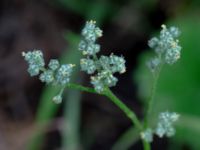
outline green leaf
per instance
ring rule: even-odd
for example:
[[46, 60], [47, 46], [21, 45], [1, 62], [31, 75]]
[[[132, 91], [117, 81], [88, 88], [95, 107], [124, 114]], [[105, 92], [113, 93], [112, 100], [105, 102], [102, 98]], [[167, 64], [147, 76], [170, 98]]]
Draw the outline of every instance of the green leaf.
[[[63, 149], [73, 149], [71, 150], [79, 149], [80, 147], [80, 131], [79, 133], [80, 127], [80, 121], [81, 101], [81, 92], [76, 90], [66, 89], [66, 92], [65, 97], [66, 101], [64, 109], [64, 125], [62, 145]], [[76, 82], [76, 83], [81, 81], [80, 75], [80, 67], [79, 62], [82, 55], [80, 51], [78, 51], [78, 44], [80, 40], [80, 36], [77, 35], [71, 32], [69, 32], [65, 34], [65, 36], [66, 40], [70, 42], [69, 52], [68, 55], [67, 60], [66, 58], [67, 63], [72, 63], [76, 64], [76, 66], [73, 73], [71, 77], [71, 82]]]

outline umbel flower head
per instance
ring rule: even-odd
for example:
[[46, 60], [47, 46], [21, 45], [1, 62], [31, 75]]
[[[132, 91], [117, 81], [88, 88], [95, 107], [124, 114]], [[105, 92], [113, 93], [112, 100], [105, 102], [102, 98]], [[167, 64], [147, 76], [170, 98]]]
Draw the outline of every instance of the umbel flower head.
[[[43, 82], [47, 83], [48, 84], [64, 86], [65, 84], [69, 83], [71, 74], [73, 70], [74, 65], [70, 64], [64, 64], [60, 65], [59, 61], [56, 59], [51, 59], [49, 63], [47, 68], [45, 68], [45, 64], [42, 51], [38, 50], [34, 50], [26, 53], [27, 52], [22, 52], [22, 55], [27, 62], [29, 66], [28, 69], [28, 71], [31, 76], [34, 76], [39, 75], [39, 79]], [[55, 97], [53, 99], [54, 102], [58, 103], [62, 101], [62, 97], [63, 88], [60, 93]]]
[[159, 115], [157, 124], [155, 129], [154, 130], [150, 128], [145, 129], [142, 133], [141, 131], [141, 138], [145, 140], [145, 141], [150, 143], [151, 142], [153, 141], [153, 135], [154, 133], [159, 137], [161, 138], [165, 136], [170, 137], [174, 135], [175, 133], [174, 123], [179, 119], [179, 114], [178, 114], [174, 112], [170, 112], [166, 111], [167, 112], [161, 112]]
[[101, 93], [106, 87], [110, 87], [115, 86], [118, 80], [113, 74], [118, 72], [119, 73], [123, 73], [126, 71], [125, 62], [124, 58], [122, 56], [120, 57], [113, 54], [109, 56], [100, 56], [100, 58], [97, 57], [97, 54], [100, 50], [100, 45], [96, 44], [96, 40], [100, 37], [102, 36], [102, 31], [100, 28], [96, 27], [96, 22], [94, 21], [88, 21], [82, 31], [82, 34], [83, 38], [80, 42], [79, 45], [79, 49], [86, 58], [82, 58], [80, 61], [81, 70], [86, 72], [88, 74], [93, 74], [91, 77], [91, 83], [94, 87], [97, 92]]
[[153, 141], [153, 132], [151, 128], [147, 128], [146, 130], [141, 133], [141, 138], [145, 140], [146, 142], [150, 142], [149, 143]]
[[42, 70], [45, 64], [44, 61], [42, 52], [40, 50], [36, 50], [32, 52], [26, 52], [28, 53], [22, 52], [22, 55], [29, 65], [28, 72], [29, 72], [31, 76], [35, 76], [39, 74], [40, 70]]
[[179, 40], [177, 39], [180, 34], [180, 32], [178, 28], [173, 26], [168, 29], [165, 25], [161, 25], [162, 29], [159, 37], [155, 37], [151, 38], [148, 42], [149, 47], [153, 49], [154, 49], [155, 53], [156, 53], [156, 57], [155, 57], [148, 62], [148, 66], [151, 70], [153, 72], [155, 71], [158, 65], [162, 62], [169, 64], [174, 64], [180, 58], [181, 54], [181, 47], [179, 44]]
[[84, 55], [94, 55], [100, 51], [100, 45], [95, 43], [97, 39], [98, 38], [102, 36], [102, 30], [100, 28], [96, 27], [96, 22], [91, 20], [92, 21], [87, 21], [85, 26], [82, 31], [83, 40], [80, 41], [79, 46], [79, 50], [83, 52], [81, 53]]
[[158, 136], [162, 138], [165, 134], [168, 137], [170, 137], [174, 135], [175, 134], [175, 130], [173, 126], [173, 125], [179, 118], [179, 114], [173, 112], [171, 113], [167, 111], [168, 112], [164, 112], [160, 113], [159, 118], [155, 132]]

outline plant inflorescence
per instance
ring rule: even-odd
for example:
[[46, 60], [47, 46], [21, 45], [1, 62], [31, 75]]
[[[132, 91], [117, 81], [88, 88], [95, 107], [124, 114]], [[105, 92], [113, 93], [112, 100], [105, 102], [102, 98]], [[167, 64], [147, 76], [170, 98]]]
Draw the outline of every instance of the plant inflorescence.
[[165, 134], [168, 138], [169, 137], [173, 136], [175, 134], [175, 130], [173, 126], [173, 123], [177, 121], [179, 117], [178, 113], [172, 112], [161, 112], [159, 115], [157, 125], [155, 129], [148, 127], [149, 122], [149, 118], [151, 115], [152, 108], [158, 80], [161, 70], [164, 64], [168, 64], [171, 65], [178, 61], [181, 55], [181, 47], [179, 44], [179, 40], [177, 39], [180, 35], [180, 31], [177, 27], [173, 27], [167, 28], [166, 25], [161, 25], [162, 29], [159, 37], [155, 37], [151, 38], [148, 42], [149, 47], [153, 49], [155, 53], [155, 56], [148, 61], [147, 64], [148, 67], [152, 73], [154, 78], [153, 79], [153, 83], [151, 93], [147, 103], [148, 107], [147, 107], [145, 119], [144, 130], [141, 134], [141, 138], [148, 142], [152, 142], [153, 140], [153, 134], [155, 133], [158, 137], [162, 138]]
[[124, 73], [126, 69], [125, 66], [125, 61], [123, 57], [115, 56], [117, 55], [112, 54], [109, 56], [105, 56], [101, 55], [98, 59], [97, 54], [100, 50], [100, 45], [95, 43], [97, 38], [101, 37], [102, 35], [102, 30], [101, 30], [97, 27], [96, 26], [94, 21], [88, 21], [82, 31], [82, 34], [83, 38], [80, 43], [79, 45], [79, 49], [85, 57], [80, 60], [80, 63], [82, 71], [84, 71], [88, 74], [93, 74], [91, 77], [91, 83], [94, 87], [97, 92], [99, 93], [103, 92], [106, 87], [110, 87], [115, 86], [118, 80], [113, 74], [117, 72], [122, 73]]
[[169, 29], [164, 25], [162, 25], [162, 29], [159, 37], [153, 37], [148, 43], [149, 47], [154, 49], [156, 55], [150, 60], [147, 64], [150, 70], [153, 74], [154, 78], [151, 95], [147, 103], [147, 108], [145, 116], [144, 121], [140, 121], [132, 110], [126, 106], [123, 102], [114, 95], [109, 88], [115, 86], [118, 80], [114, 75], [116, 73], [124, 74], [126, 70], [124, 57], [111, 54], [109, 56], [99, 55], [100, 49], [100, 45], [96, 43], [97, 39], [101, 37], [103, 32], [98, 26], [97, 28], [95, 21], [88, 21], [84, 27], [82, 31], [82, 39], [78, 46], [78, 50], [82, 52], [83, 57], [80, 61], [81, 70], [85, 72], [91, 76], [90, 81], [94, 88], [87, 87], [77, 84], [70, 82], [70, 77], [75, 66], [74, 64], [60, 64], [57, 59], [51, 59], [46, 66], [44, 60], [42, 51], [38, 50], [31, 51], [27, 52], [22, 52], [22, 54], [29, 65], [28, 70], [30, 76], [35, 76], [39, 75], [39, 79], [43, 82], [55, 86], [61, 87], [59, 93], [51, 99], [56, 103], [62, 103], [62, 95], [64, 91], [65, 87], [72, 88], [88, 92], [90, 92], [106, 96], [125, 113], [128, 118], [130, 118], [133, 123], [140, 132], [144, 147], [145, 150], [150, 150], [150, 145], [149, 143], [153, 141], [153, 134], [155, 134], [159, 137], [167, 136], [168, 137], [173, 136], [175, 133], [174, 122], [178, 120], [179, 116], [177, 113], [172, 113], [167, 111], [159, 114], [158, 121], [155, 128], [149, 126], [149, 119], [151, 116], [151, 111], [154, 98], [154, 95], [156, 91], [156, 86], [159, 75], [162, 68], [163, 64], [168, 64], [172, 65], [180, 58], [181, 52], [181, 46], [179, 46], [178, 37], [180, 35], [180, 31], [175, 27], [170, 27]]
[[178, 28], [176, 27], [171, 27], [168, 29], [165, 25], [161, 25], [162, 29], [159, 37], [153, 37], [153, 38], [149, 40], [148, 44], [150, 48], [154, 49], [156, 56], [153, 58], [148, 62], [148, 66], [152, 72], [155, 72], [158, 67], [160, 63], [164, 63], [172, 65], [173, 64], [180, 58], [181, 54], [181, 47], [179, 44], [179, 40], [177, 39], [180, 34], [180, 32]]
[[60, 103], [62, 100], [62, 95], [64, 88], [67, 83], [69, 83], [71, 74], [74, 66], [73, 64], [64, 64], [60, 65], [58, 60], [56, 59], [51, 59], [49, 63], [47, 68], [45, 68], [45, 64], [43, 56], [43, 53], [39, 50], [35, 50], [25, 53], [26, 52], [22, 52], [22, 54], [27, 62], [29, 66], [28, 71], [31, 76], [35, 76], [39, 75], [39, 79], [43, 82], [47, 84], [50, 84], [63, 87], [61, 89], [61, 90], [58, 95], [56, 95], [53, 99], [54, 102], [56, 103]]

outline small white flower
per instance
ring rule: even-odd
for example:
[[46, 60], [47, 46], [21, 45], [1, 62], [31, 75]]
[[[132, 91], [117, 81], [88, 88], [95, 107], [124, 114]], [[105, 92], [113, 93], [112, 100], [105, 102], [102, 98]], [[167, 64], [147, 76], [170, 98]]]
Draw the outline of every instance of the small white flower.
[[141, 132], [141, 138], [145, 140], [145, 141], [150, 143], [151, 142], [153, 141], [153, 132], [151, 128], [147, 128], [145, 131]]
[[174, 135], [175, 134], [175, 130], [173, 126], [174, 122], [176, 122], [179, 118], [179, 114], [173, 112], [171, 113], [167, 111], [168, 112], [163, 112], [159, 114], [159, 117], [156, 129], [155, 128], [155, 132], [161, 139], [165, 134], [168, 137], [170, 137]]

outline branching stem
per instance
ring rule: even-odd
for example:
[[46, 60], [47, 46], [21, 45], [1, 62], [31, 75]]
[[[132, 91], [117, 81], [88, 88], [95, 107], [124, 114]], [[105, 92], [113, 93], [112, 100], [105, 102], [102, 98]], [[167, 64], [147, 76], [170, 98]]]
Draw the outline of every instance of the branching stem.
[[115, 96], [109, 88], [108, 87], [105, 91], [105, 94], [104, 95], [108, 97], [113, 103], [119, 107], [132, 122], [140, 132], [142, 130], [142, 126], [139, 120], [133, 111], [124, 104], [120, 99]]
[[[99, 95], [103, 95], [109, 98], [109, 100], [111, 100], [116, 106], [122, 110], [125, 114], [132, 122], [140, 132], [143, 130], [143, 127], [141, 123], [134, 112], [135, 111], [133, 111], [128, 107], [115, 95], [114, 94], [109, 88], [106, 88], [104, 92], [101, 94]], [[87, 87], [80, 85], [72, 83], [71, 83], [66, 86], [69, 88], [80, 90], [86, 92], [98, 94], [93, 88]], [[147, 141], [146, 143], [143, 139], [143, 146], [144, 150], [151, 150], [150, 144]]]

